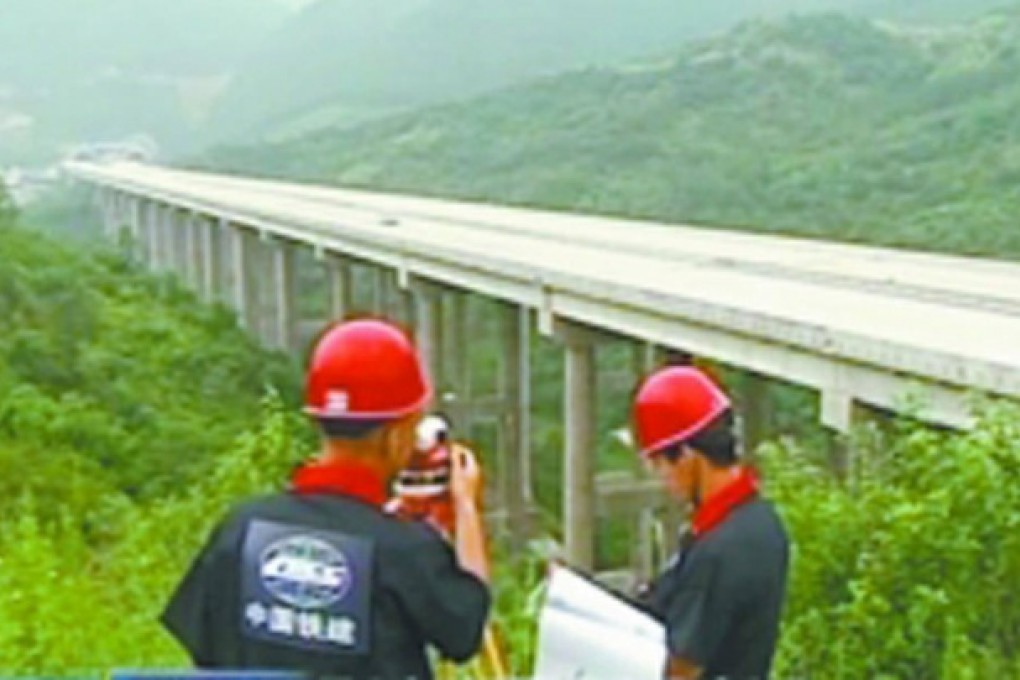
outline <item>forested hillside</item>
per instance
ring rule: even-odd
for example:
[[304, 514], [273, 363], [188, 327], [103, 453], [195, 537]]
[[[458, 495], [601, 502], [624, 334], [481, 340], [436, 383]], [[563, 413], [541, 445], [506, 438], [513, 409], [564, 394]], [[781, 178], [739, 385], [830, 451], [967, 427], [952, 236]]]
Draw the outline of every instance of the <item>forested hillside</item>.
[[1000, 0], [731, 0], [696, 3], [674, 0], [438, 0], [319, 0], [266, 41], [238, 73], [218, 106], [216, 131], [231, 138], [259, 139], [263, 133], [278, 136], [326, 124], [331, 116], [335, 124], [356, 123], [368, 117], [489, 92], [534, 78], [588, 66], [603, 65], [672, 52], [689, 40], [700, 39], [744, 21], [794, 12], [843, 11], [859, 16], [933, 23], [973, 16], [1001, 4]]
[[325, 131], [283, 144], [217, 150], [205, 159], [205, 165], [285, 177], [548, 207], [1008, 257], [1020, 257], [1020, 230], [1015, 229], [1020, 193], [1020, 5], [974, 22], [942, 29], [909, 29], [836, 15], [812, 15], [775, 22], [751, 22], [722, 37], [693, 45], [672, 58], [615, 68], [593, 68], [462, 103], [394, 117], [351, 130]]
[[[263, 351], [239, 330], [227, 310], [201, 306], [174, 281], [146, 276], [111, 251], [76, 252], [42, 233], [16, 227], [0, 192], [0, 675], [90, 672], [127, 664], [181, 665], [183, 657], [153, 624], [156, 609], [224, 502], [275, 471], [263, 461], [243, 458], [264, 455], [259, 432], [289, 432], [276, 412], [292, 411], [298, 389], [297, 372], [289, 359]], [[309, 449], [308, 433], [293, 427], [294, 437], [305, 437], [282, 452], [284, 469]]]

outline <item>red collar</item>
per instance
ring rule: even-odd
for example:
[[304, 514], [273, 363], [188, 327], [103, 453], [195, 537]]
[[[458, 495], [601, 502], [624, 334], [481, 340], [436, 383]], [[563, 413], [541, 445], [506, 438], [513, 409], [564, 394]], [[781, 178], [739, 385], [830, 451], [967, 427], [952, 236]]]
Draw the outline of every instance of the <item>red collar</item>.
[[759, 483], [756, 475], [750, 468], [741, 468], [734, 480], [705, 500], [701, 504], [697, 509], [692, 520], [692, 531], [695, 537], [700, 536], [721, 524], [736, 507], [757, 495]]
[[300, 467], [292, 476], [292, 490], [298, 494], [329, 493], [349, 496], [380, 508], [386, 501], [388, 496], [386, 483], [372, 468], [367, 465], [353, 461], [341, 462], [313, 462]]

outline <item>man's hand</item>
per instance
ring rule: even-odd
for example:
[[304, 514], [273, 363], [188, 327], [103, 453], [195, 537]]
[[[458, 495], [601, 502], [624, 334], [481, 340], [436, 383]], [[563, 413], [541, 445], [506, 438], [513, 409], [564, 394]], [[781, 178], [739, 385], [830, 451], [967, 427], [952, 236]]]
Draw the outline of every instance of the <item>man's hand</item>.
[[702, 670], [699, 666], [684, 659], [670, 655], [667, 661], [664, 676], [667, 680], [698, 680], [702, 674]]
[[451, 494], [458, 508], [464, 505], [472, 505], [477, 508], [481, 503], [483, 485], [481, 469], [474, 454], [465, 446], [454, 443], [451, 447]]
[[475, 575], [485, 583], [489, 583], [489, 561], [487, 553], [485, 532], [478, 506], [480, 502], [483, 485], [481, 470], [473, 453], [464, 446], [455, 444], [451, 448], [451, 492], [455, 505], [455, 549], [460, 565]]

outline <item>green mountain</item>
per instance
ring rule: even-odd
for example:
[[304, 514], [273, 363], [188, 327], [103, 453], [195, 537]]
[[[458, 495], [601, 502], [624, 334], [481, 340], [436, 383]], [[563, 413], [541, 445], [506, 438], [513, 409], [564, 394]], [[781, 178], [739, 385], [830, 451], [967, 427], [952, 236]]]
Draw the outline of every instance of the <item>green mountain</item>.
[[591, 68], [472, 100], [390, 118], [354, 129], [325, 131], [286, 143], [218, 151], [206, 158], [210, 165], [266, 174], [387, 189], [604, 213], [1014, 257], [1020, 255], [1020, 235], [1014, 220], [1020, 209], [1020, 27], [1020, 6], [969, 23], [938, 29], [910, 29], [835, 14], [746, 23], [726, 35], [689, 46], [676, 56], [622, 67]]
[[717, 0], [708, 4], [676, 0], [539, 0], [387, 0], [386, 4], [367, 0], [319, 0], [266, 42], [239, 73], [219, 104], [214, 126], [218, 134], [250, 137], [269, 131], [278, 135], [322, 125], [323, 119], [355, 123], [367, 117], [502, 89], [525, 80], [587, 66], [609, 64], [676, 50], [683, 42], [729, 28], [740, 21], [756, 17], [776, 17], [790, 12], [836, 10], [872, 17], [935, 21], [971, 16], [1000, 4], [1001, 0]]

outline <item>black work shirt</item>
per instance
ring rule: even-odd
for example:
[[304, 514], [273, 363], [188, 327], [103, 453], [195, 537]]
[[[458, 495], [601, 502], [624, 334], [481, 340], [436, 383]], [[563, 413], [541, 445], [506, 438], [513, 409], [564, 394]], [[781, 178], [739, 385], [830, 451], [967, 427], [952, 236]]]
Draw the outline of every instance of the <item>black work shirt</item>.
[[650, 596], [651, 611], [665, 623], [669, 655], [691, 662], [704, 670], [702, 677], [736, 679], [767, 678], [777, 641], [780, 617], [784, 599], [789, 550], [787, 537], [780, 519], [770, 503], [756, 497], [732, 509], [725, 521], [696, 539], [686, 534], [679, 551], [665, 571], [652, 585]]
[[477, 578], [460, 567], [450, 546], [432, 529], [422, 523], [399, 520], [360, 500], [331, 493], [299, 494], [286, 492], [259, 499], [237, 509], [216, 528], [173, 596], [161, 618], [164, 625], [184, 645], [197, 667], [304, 671], [315, 677], [431, 679], [425, 646], [434, 645], [446, 658], [467, 661], [479, 648], [490, 605], [489, 589]]

